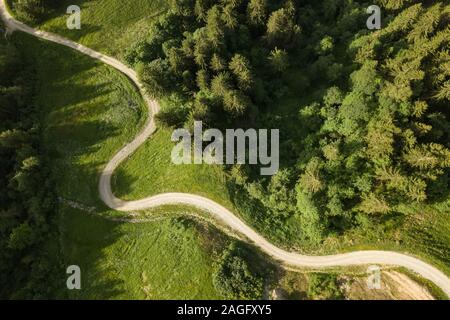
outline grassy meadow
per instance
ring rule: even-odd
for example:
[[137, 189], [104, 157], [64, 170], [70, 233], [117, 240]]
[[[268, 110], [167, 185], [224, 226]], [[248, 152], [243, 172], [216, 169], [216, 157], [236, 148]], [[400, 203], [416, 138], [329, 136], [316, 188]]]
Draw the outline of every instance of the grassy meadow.
[[[36, 100], [42, 111], [43, 145], [47, 152], [58, 196], [66, 200], [73, 201], [85, 208], [92, 208], [96, 212], [113, 216], [114, 212], [105, 208], [98, 197], [97, 184], [101, 169], [120, 147], [132, 138], [145, 120], [146, 116], [141, 97], [128, 79], [113, 69], [66, 48], [17, 33], [12, 38], [26, 54], [27, 62], [36, 65], [38, 82], [43, 85], [37, 89]], [[60, 239], [63, 261], [81, 266], [83, 291], [69, 293], [69, 297], [90, 299], [95, 298], [162, 299], [219, 298], [213, 287], [211, 277], [214, 256], [226, 237], [188, 219], [175, 218], [172, 212], [159, 212], [165, 214], [156, 220], [143, 223], [114, 222], [70, 207], [61, 202], [59, 210]], [[62, 289], [59, 295], [63, 297], [69, 292]], [[61, 288], [66, 288], [63, 282]]]
[[174, 145], [171, 142], [172, 129], [164, 127], [159, 127], [156, 133], [129, 159], [119, 166], [113, 175], [112, 180], [113, 191], [118, 197], [129, 200], [140, 199], [152, 195], [165, 192], [185, 192], [192, 193], [208, 197], [230, 208], [234, 208], [227, 189], [227, 179], [222, 167], [218, 165], [176, 165], [171, 162], [171, 152]]
[[110, 221], [93, 215], [87, 215], [66, 207], [63, 211], [61, 226], [62, 234], [61, 243], [66, 260], [71, 263], [79, 265], [82, 271], [82, 290], [69, 292], [69, 298], [81, 299], [219, 299], [220, 295], [215, 290], [212, 280], [213, 265], [216, 255], [221, 249], [220, 233], [211, 242], [212, 233], [208, 226], [201, 225], [189, 219], [164, 217], [143, 223], [123, 223]]
[[[156, 18], [166, 10], [166, 0], [137, 0], [129, 1], [107, 0], [62, 0], [59, 5], [52, 13], [49, 18], [38, 26], [41, 29], [59, 34], [85, 45], [91, 48], [116, 57], [121, 58], [128, 48], [131, 45], [137, 40], [146, 37], [149, 22]], [[67, 16], [66, 11], [70, 5], [76, 5], [80, 7], [81, 11], [81, 30], [69, 30], [66, 25]]]
[[147, 114], [140, 94], [128, 78], [112, 68], [61, 46], [20, 35], [21, 42], [30, 62], [35, 64], [39, 85], [36, 101], [41, 108], [43, 117], [43, 142], [51, 161], [58, 194], [67, 199], [81, 202], [88, 206], [99, 206], [98, 190], [98, 179], [101, 171], [111, 157], [126, 143], [132, 139], [145, 121]]

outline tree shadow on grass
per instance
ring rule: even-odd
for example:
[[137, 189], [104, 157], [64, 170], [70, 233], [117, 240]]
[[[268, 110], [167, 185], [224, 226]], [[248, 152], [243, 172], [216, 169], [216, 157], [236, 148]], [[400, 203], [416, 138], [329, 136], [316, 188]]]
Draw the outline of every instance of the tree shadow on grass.
[[50, 32], [72, 40], [77, 42], [84, 37], [90, 34], [100, 31], [102, 27], [84, 22], [81, 19], [81, 29], [68, 29], [66, 25], [66, 20], [62, 20], [60, 25], [53, 25], [47, 29]]
[[[110, 260], [111, 257], [106, 254], [108, 248], [124, 235], [120, 227], [121, 222], [113, 222], [63, 205], [59, 211], [64, 213], [60, 217], [61, 233], [61, 242], [64, 255], [63, 259], [66, 265], [78, 265], [81, 270], [81, 290], [77, 290], [69, 291], [61, 290], [61, 295], [71, 298], [84, 299], [115, 299], [125, 292], [124, 285], [124, 280], [116, 276], [120, 268], [115, 261]], [[65, 283], [60, 285], [65, 290]]]
[[[58, 197], [64, 199], [60, 205], [60, 223], [62, 250], [64, 263], [68, 266], [74, 264], [80, 266], [82, 277], [82, 289], [67, 292], [68, 298], [96, 299], [115, 299], [126, 293], [124, 279], [119, 276], [119, 271], [125, 259], [108, 253], [111, 247], [124, 236], [121, 226], [121, 222], [105, 219], [99, 215], [110, 216], [113, 212], [104, 206], [99, 198], [98, 187], [98, 180], [101, 172], [109, 158], [102, 160], [95, 158], [90, 159], [88, 155], [93, 155], [98, 152], [105, 140], [120, 134], [120, 128], [102, 121], [98, 120], [87, 122], [64, 124], [59, 124], [52, 126], [47, 134], [48, 138], [51, 142], [48, 151], [52, 173], [56, 183]], [[71, 201], [69, 205], [65, 200]]]
[[88, 109], [81, 109], [76, 105], [83, 103], [87, 103], [103, 96], [106, 96], [111, 93], [110, 84], [106, 82], [96, 85], [76, 84], [78, 83], [70, 82], [71, 91], [68, 95], [63, 89], [68, 87], [66, 83], [59, 83], [52, 86], [53, 94], [52, 92], [51, 111], [59, 110], [67, 107], [69, 109], [63, 111], [68, 114], [66, 118], [72, 118], [75, 116], [81, 116], [85, 114], [96, 112], [95, 111], [99, 108], [107, 109], [108, 105], [99, 104], [93, 105]]
[[[116, 136], [121, 133], [119, 128], [100, 121], [83, 122], [67, 125], [61, 124], [52, 127], [49, 136], [54, 138], [48, 153], [51, 159], [52, 174], [56, 182], [58, 197], [64, 199], [60, 205], [60, 223], [62, 250], [64, 263], [68, 266], [74, 264], [80, 266], [82, 277], [82, 289], [68, 292], [68, 298], [97, 299], [115, 299], [126, 293], [124, 279], [119, 276], [119, 272], [124, 259], [108, 253], [111, 247], [124, 236], [121, 226], [121, 222], [108, 220], [99, 215], [110, 216], [113, 212], [104, 206], [99, 198], [98, 187], [98, 179], [107, 159], [102, 161], [95, 158], [80, 161], [84, 156], [97, 153], [105, 139]], [[66, 203], [67, 199], [71, 204]]]
[[[98, 68], [99, 63], [74, 51], [49, 42], [41, 41], [18, 32], [12, 39], [24, 53], [24, 60], [36, 69], [36, 105], [41, 112], [42, 127], [42, 151], [46, 154], [50, 171], [56, 186], [56, 195], [60, 198], [58, 215], [61, 246], [60, 250], [64, 269], [71, 265], [81, 266], [82, 290], [69, 291], [63, 281], [57, 284], [59, 297], [94, 299], [115, 299], [125, 292], [125, 278], [121, 277], [120, 270], [126, 262], [126, 258], [116, 254], [110, 254], [111, 247], [124, 236], [120, 222], [113, 222], [97, 216], [98, 214], [107, 215], [115, 212], [106, 208], [101, 202], [98, 191], [98, 180], [101, 171], [112, 156], [123, 146], [119, 143], [112, 143], [112, 139], [119, 139], [125, 143], [131, 133], [129, 127], [135, 125], [136, 117], [128, 112], [124, 112], [126, 99], [115, 99], [124, 95], [130, 89], [125, 86], [118, 88], [113, 82], [119, 78], [105, 67]], [[61, 277], [65, 277], [65, 270], [61, 270]], [[128, 126], [122, 121], [129, 121]], [[117, 80], [118, 86], [123, 82]], [[114, 90], [114, 95], [109, 94]]]
[[116, 192], [116, 196], [120, 198], [122, 195], [126, 195], [130, 194], [133, 190], [134, 188], [134, 184], [137, 180], [137, 177], [128, 173], [124, 170], [119, 167], [116, 170], [112, 176], [111, 181], [112, 189], [117, 191]]

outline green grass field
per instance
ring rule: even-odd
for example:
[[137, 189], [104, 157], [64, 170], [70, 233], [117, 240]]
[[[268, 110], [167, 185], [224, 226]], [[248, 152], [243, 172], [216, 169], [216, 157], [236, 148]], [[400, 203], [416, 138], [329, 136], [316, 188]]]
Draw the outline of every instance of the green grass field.
[[115, 171], [112, 181], [114, 193], [121, 198], [129, 200], [143, 198], [147, 196], [165, 192], [185, 192], [192, 193], [208, 197], [230, 208], [233, 208], [227, 188], [226, 177], [222, 167], [218, 165], [187, 165], [177, 166], [171, 162], [171, 151], [174, 145], [170, 142], [171, 138], [172, 130], [164, 127], [159, 127], [157, 131], [130, 159], [126, 161]]
[[[107, 0], [62, 0], [49, 19], [41, 24], [38, 28], [60, 34], [94, 49], [116, 57], [121, 58], [124, 53], [134, 42], [145, 37], [147, 33], [149, 22], [158, 17], [161, 13], [165, 11], [166, 5], [166, 0], [137, 0], [129, 1]], [[69, 5], [78, 5], [81, 9], [81, 30], [69, 30], [66, 25], [67, 16], [66, 11]]]
[[66, 199], [79, 201], [89, 206], [99, 206], [98, 191], [98, 179], [101, 171], [111, 157], [127, 142], [133, 138], [147, 117], [142, 99], [137, 90], [126, 77], [113, 69], [75, 52], [58, 45], [21, 36], [24, 52], [28, 52], [30, 62], [36, 65], [39, 86], [37, 100], [44, 116], [43, 123], [44, 127], [43, 140], [51, 161], [58, 194]]
[[[23, 34], [15, 34], [13, 39], [26, 54], [27, 62], [36, 65], [38, 83], [43, 85], [37, 89], [37, 102], [42, 111], [43, 135], [44, 146], [48, 153], [58, 196], [78, 203], [86, 207], [95, 207], [95, 213], [114, 215], [113, 211], [106, 209], [98, 198], [97, 184], [101, 169], [117, 150], [134, 136], [146, 118], [141, 99], [131, 82], [118, 72], [78, 53], [60, 46], [39, 40]], [[80, 265], [83, 276], [83, 290], [68, 295], [79, 298], [179, 299], [194, 298], [219, 298], [213, 287], [211, 277], [213, 261], [216, 251], [220, 251], [223, 236], [217, 231], [211, 232], [209, 228], [186, 219], [173, 218], [173, 212], [161, 212], [157, 221], [142, 223], [113, 222], [61, 204], [59, 212], [59, 223], [63, 260], [68, 264]], [[68, 293], [63, 288], [59, 295], [63, 296]]]
[[349, 252], [357, 250], [387, 250], [400, 252], [414, 255], [435, 266], [448, 275], [450, 275], [450, 252], [449, 223], [448, 212], [443, 212], [428, 208], [419, 214], [415, 214], [405, 217], [403, 224], [393, 224], [387, 227], [375, 227], [369, 231], [366, 229], [358, 228], [343, 235], [329, 236], [319, 248], [309, 248], [306, 252], [317, 254], [332, 254], [338, 252]]
[[86, 215], [76, 210], [66, 208], [62, 217], [62, 247], [68, 262], [79, 265], [82, 271], [82, 290], [69, 292], [69, 298], [99, 299], [220, 299], [213, 286], [212, 279], [212, 267], [217, 250], [221, 250], [220, 234], [211, 242], [212, 232], [208, 227], [183, 218], [161, 218], [152, 222], [140, 223], [122, 223], [114, 222], [94, 216]]

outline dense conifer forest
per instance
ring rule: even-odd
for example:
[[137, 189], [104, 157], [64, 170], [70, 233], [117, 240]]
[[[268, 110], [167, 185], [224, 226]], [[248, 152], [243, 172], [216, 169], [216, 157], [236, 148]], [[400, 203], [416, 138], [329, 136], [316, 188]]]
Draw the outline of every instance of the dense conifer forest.
[[[244, 192], [253, 200], [253, 218], [279, 233], [279, 237], [319, 243], [330, 234], [345, 232], [355, 226], [381, 222], [382, 218], [403, 215], [404, 207], [413, 204], [431, 205], [448, 201], [449, 167], [450, 163], [448, 110], [450, 95], [449, 69], [450, 7], [443, 1], [376, 1], [383, 11], [382, 30], [368, 30], [366, 26], [368, 4], [361, 1], [312, 1], [228, 0], [220, 1], [196, 0], [170, 1], [170, 10], [152, 25], [147, 40], [137, 43], [127, 56], [128, 63], [136, 68], [152, 95], [170, 101], [158, 118], [170, 126], [192, 126], [193, 120], [201, 120], [210, 127], [280, 128], [282, 167], [278, 174], [270, 178], [260, 178], [252, 166], [230, 166], [229, 171], [239, 191]], [[301, 229], [289, 229], [293, 224]]]

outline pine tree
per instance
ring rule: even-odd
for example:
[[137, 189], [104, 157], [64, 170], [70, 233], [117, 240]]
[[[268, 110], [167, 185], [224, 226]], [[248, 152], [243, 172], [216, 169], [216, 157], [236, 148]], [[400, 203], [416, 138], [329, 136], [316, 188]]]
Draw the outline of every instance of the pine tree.
[[194, 49], [194, 59], [197, 65], [201, 68], [206, 69], [207, 67], [207, 62], [209, 57], [212, 50], [210, 42], [204, 37], [200, 35], [196, 42]]
[[403, 191], [408, 182], [407, 177], [403, 176], [399, 168], [388, 166], [383, 165], [383, 166], [377, 168], [376, 171], [376, 176], [378, 179], [386, 184], [388, 188], [395, 189], [401, 191]]
[[197, 73], [196, 77], [196, 81], [197, 85], [200, 90], [208, 90], [209, 86], [209, 75], [207, 71], [205, 70], [199, 70]]
[[267, 23], [267, 37], [270, 44], [274, 46], [278, 46], [282, 48], [289, 46], [300, 32], [300, 27], [296, 24], [295, 24], [293, 16], [288, 13], [286, 9], [282, 8], [271, 14]]
[[241, 91], [235, 90], [227, 90], [223, 96], [224, 100], [224, 109], [232, 114], [236, 116], [242, 115], [248, 109], [250, 105], [250, 101]]
[[188, 63], [186, 58], [184, 55], [182, 50], [178, 48], [172, 47], [173, 48], [169, 49], [168, 55], [167, 59], [168, 59], [170, 66], [174, 73], [175, 74], [182, 74], [182, 72], [188, 68]]
[[450, 150], [439, 144], [435, 143], [431, 143], [426, 145], [420, 145], [407, 151], [403, 156], [404, 160], [410, 165], [418, 168], [423, 169], [439, 167], [445, 167], [449, 166], [450, 160]]
[[313, 158], [308, 164], [304, 173], [300, 177], [299, 183], [302, 188], [310, 192], [315, 193], [321, 190], [324, 186], [320, 178], [320, 160], [317, 158]]
[[437, 4], [428, 9], [422, 14], [418, 20], [414, 25], [414, 27], [407, 36], [408, 41], [413, 42], [417, 42], [426, 38], [434, 32], [437, 26], [441, 19], [442, 5], [441, 3], [437, 3]]
[[190, 16], [194, 13], [195, 1], [196, 0], [169, 0], [168, 2], [171, 10], [175, 13], [184, 16]]
[[222, 19], [227, 27], [231, 29], [234, 29], [238, 26], [238, 22], [237, 13], [234, 8], [233, 5], [229, 4], [223, 8], [223, 10]]
[[361, 202], [358, 207], [358, 209], [366, 213], [371, 214], [380, 213], [382, 214], [389, 213], [391, 209], [387, 202], [381, 197], [377, 197], [375, 194], [371, 193], [368, 195], [364, 196]]
[[426, 190], [427, 185], [426, 182], [421, 179], [414, 177], [408, 179], [408, 182], [406, 188], [406, 193], [409, 198], [414, 201], [421, 202], [425, 201], [427, 199]]
[[381, 6], [382, 6], [387, 9], [399, 9], [404, 7], [410, 4], [415, 2], [415, 0], [380, 0], [376, 1], [379, 2]]
[[220, 72], [224, 70], [226, 67], [226, 63], [224, 59], [220, 57], [217, 53], [214, 53], [211, 59], [211, 61], [210, 65], [212, 70], [216, 72]]
[[207, 13], [210, 7], [211, 3], [211, 1], [209, 0], [196, 0], [195, 3], [194, 11], [198, 21], [205, 21], [207, 16]]
[[438, 89], [436, 95], [435, 93], [434, 98], [440, 101], [441, 101], [445, 100], [450, 101], [450, 80], [448, 80]]
[[256, 25], [262, 25], [265, 23], [267, 16], [267, 0], [251, 0], [248, 5], [247, 10], [247, 14], [249, 18], [250, 23]]
[[253, 79], [250, 68], [250, 64], [247, 58], [239, 54], [235, 54], [231, 60], [230, 65], [229, 63], [229, 68], [237, 79], [240, 87], [244, 90], [246, 90], [250, 88], [253, 82]]
[[206, 34], [209, 40], [213, 45], [216, 49], [220, 44], [222, 44], [224, 40], [224, 33], [223, 22], [221, 13], [219, 5], [215, 5], [208, 11], [207, 15]]
[[230, 74], [226, 72], [222, 72], [214, 77], [211, 83], [211, 90], [213, 94], [219, 97], [223, 97], [230, 89], [231, 91], [231, 86], [230, 84], [231, 78]]
[[147, 90], [150, 95], [156, 97], [161, 97], [165, 95], [170, 91], [171, 83], [171, 75], [168, 64], [165, 60], [160, 59], [156, 59], [149, 64], [139, 64], [137, 67], [137, 71], [140, 78], [143, 83], [144, 83]]
[[272, 66], [276, 71], [280, 73], [284, 71], [289, 68], [288, 56], [287, 52], [285, 50], [279, 49], [276, 46], [270, 53], [269, 57], [269, 61], [270, 61]]

